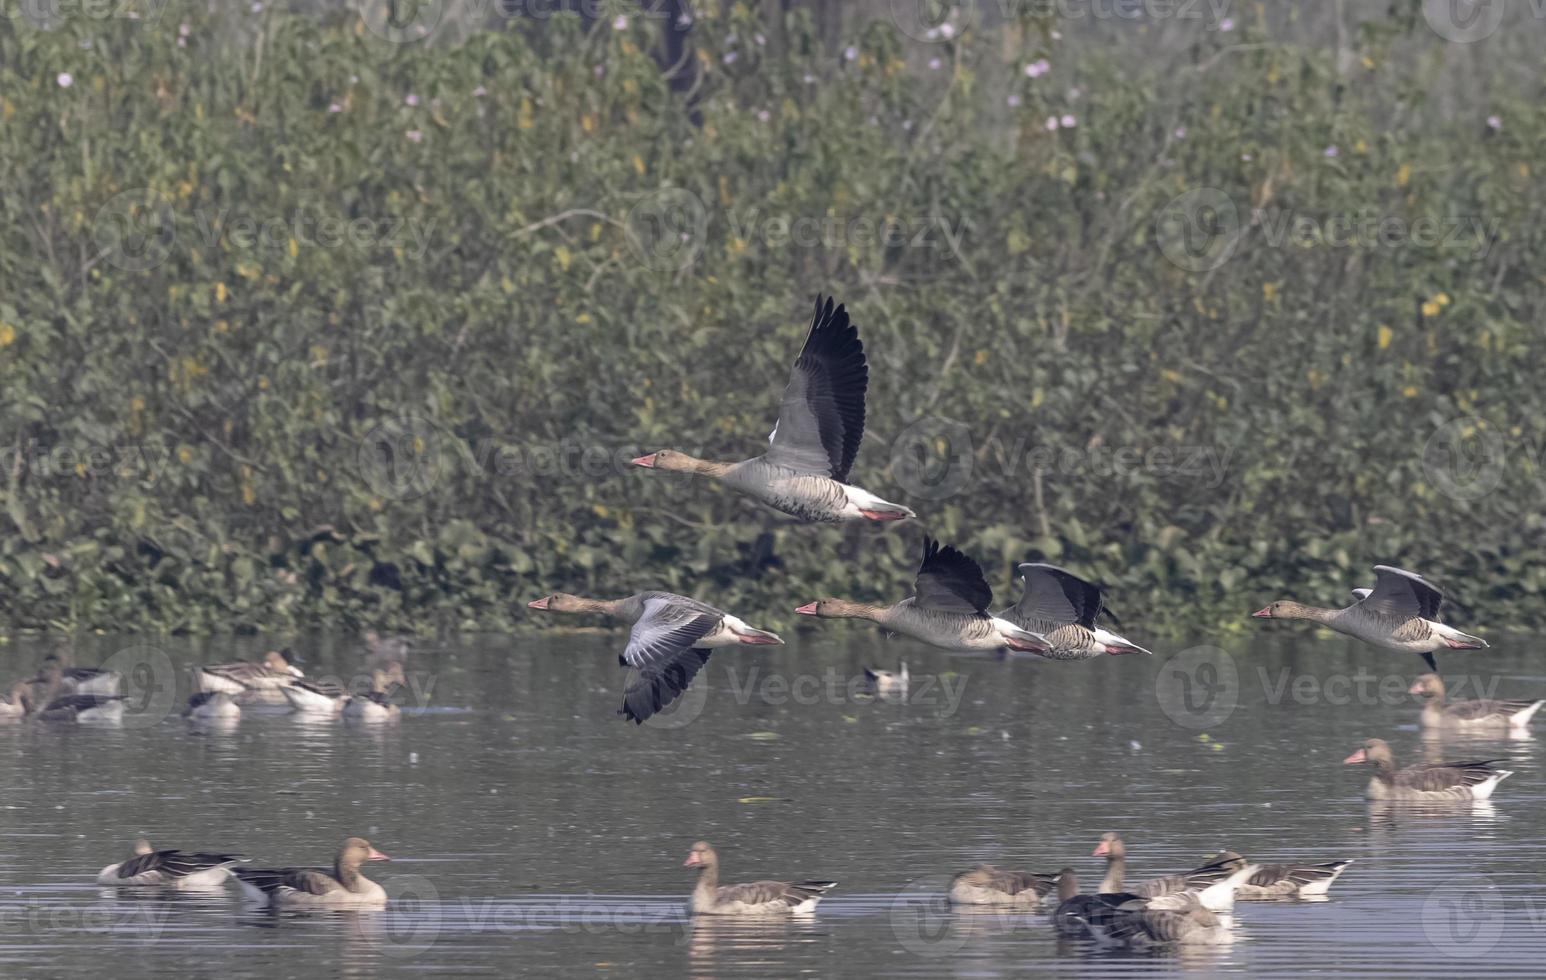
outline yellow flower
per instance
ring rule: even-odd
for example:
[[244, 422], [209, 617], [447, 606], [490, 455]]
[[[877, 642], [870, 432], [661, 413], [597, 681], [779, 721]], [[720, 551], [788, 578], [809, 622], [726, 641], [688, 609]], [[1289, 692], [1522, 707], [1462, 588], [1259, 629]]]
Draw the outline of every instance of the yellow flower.
[[177, 456], [180, 462], [186, 464], [191, 462], [193, 458], [193, 452], [190, 446], [184, 445], [180, 445], [177, 450]]
[[1440, 310], [1439, 305], [1431, 300], [1422, 304], [1421, 311], [1422, 315], [1429, 318], [1437, 316]]
[[1393, 332], [1390, 327], [1384, 324], [1379, 324], [1377, 332], [1377, 344], [1380, 349], [1385, 349], [1389, 347], [1393, 336]]
[[16, 335], [15, 329], [10, 324], [4, 323], [0, 323], [0, 347], [7, 347], [14, 343]]
[[1402, 393], [1405, 398], [1413, 398], [1417, 396], [1420, 390], [1415, 386], [1410, 386], [1410, 385], [1403, 388]]
[[979, 350], [975, 352], [974, 359], [974, 364], [980, 366], [986, 363], [988, 358], [987, 352], [984, 350]]
[[1264, 282], [1262, 287], [1264, 299], [1270, 301], [1274, 299], [1278, 290], [1277, 284], [1270, 282]]
[[1404, 163], [1397, 170], [1395, 181], [1397, 187], [1405, 187], [1409, 183], [1411, 176], [1411, 165]]
[[217, 302], [222, 304], [225, 300], [227, 295], [227, 287], [223, 282], [219, 282], [215, 286], [214, 294]]
[[1440, 292], [1433, 297], [1433, 300], [1438, 306], [1443, 307], [1449, 305], [1450, 299], [1445, 292]]

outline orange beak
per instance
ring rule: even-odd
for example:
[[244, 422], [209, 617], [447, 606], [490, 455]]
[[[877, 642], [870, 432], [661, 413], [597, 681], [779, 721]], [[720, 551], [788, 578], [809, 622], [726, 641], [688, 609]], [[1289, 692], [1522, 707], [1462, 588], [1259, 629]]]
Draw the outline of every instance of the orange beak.
[[657, 453], [651, 453], [631, 460], [632, 465], [648, 468], [653, 468], [655, 465]]
[[813, 616], [817, 615], [818, 602], [811, 602], [796, 608], [795, 613], [802, 615]]
[[698, 852], [694, 851], [689, 853], [682, 866], [684, 867], [699, 866], [702, 862]]
[[391, 861], [390, 857], [372, 847], [368, 855], [366, 860], [371, 861]]
[[1366, 752], [1362, 747], [1343, 760], [1343, 765], [1362, 763], [1367, 761]]
[[528, 607], [533, 609], [544, 610], [549, 608], [550, 597], [543, 597], [529, 602]]
[[1092, 853], [1092, 856], [1105, 856], [1109, 854], [1109, 846], [1107, 842], [1103, 840], [1097, 846]]
[[1258, 611], [1252, 614], [1252, 618], [1274, 618], [1272, 614], [1269, 606]]

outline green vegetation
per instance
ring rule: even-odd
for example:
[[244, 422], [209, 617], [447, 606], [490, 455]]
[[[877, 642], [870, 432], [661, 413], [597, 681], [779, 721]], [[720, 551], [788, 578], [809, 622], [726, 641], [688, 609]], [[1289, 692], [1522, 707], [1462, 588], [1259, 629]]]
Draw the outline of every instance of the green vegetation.
[[1274, 41], [1242, 10], [1233, 32], [1199, 31], [1173, 63], [1145, 64], [1031, 18], [939, 44], [909, 46], [887, 22], [856, 25], [836, 52], [795, 14], [765, 49], [740, 7], [694, 25], [697, 89], [689, 109], [650, 55], [656, 24], [572, 21], [471, 32], [456, 43], [389, 44], [348, 18], [324, 22], [272, 12], [223, 21], [160, 19], [70, 19], [48, 31], [0, 19], [0, 622], [9, 628], [280, 630], [318, 625], [500, 629], [530, 624], [523, 600], [556, 588], [603, 595], [660, 586], [730, 605], [767, 628], [789, 628], [794, 604], [825, 594], [899, 597], [909, 585], [921, 529], [796, 527], [721, 490], [627, 467], [629, 455], [665, 447], [734, 460], [758, 452], [818, 290], [848, 303], [871, 355], [870, 427], [854, 482], [917, 508], [923, 528], [976, 554], [1002, 600], [1013, 563], [1036, 552], [1104, 581], [1136, 639], [1169, 629], [1197, 638], [1282, 595], [1332, 602], [1382, 560], [1421, 570], [1448, 586], [1462, 628], [1546, 623], [1538, 450], [1546, 444], [1540, 319], [1546, 113], [1531, 87], [1495, 85], [1493, 103], [1443, 107], [1425, 80], [1459, 49], [1400, 21], [1359, 30], [1343, 65], [1331, 50]]

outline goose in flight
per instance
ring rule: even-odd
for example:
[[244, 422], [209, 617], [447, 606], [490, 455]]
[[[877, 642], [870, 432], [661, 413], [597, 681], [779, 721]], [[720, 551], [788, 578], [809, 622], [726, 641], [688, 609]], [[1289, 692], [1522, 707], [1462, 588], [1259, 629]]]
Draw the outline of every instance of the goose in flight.
[[1052, 649], [1046, 638], [987, 612], [993, 594], [977, 562], [955, 548], [925, 537], [923, 556], [916, 576], [913, 595], [890, 606], [831, 598], [823, 599], [797, 607], [796, 613], [824, 618], [868, 619], [888, 630], [946, 649], [995, 651], [1003, 649], [1045, 654]]
[[1446, 649], [1465, 650], [1488, 648], [1486, 640], [1462, 632], [1436, 620], [1444, 593], [1419, 574], [1387, 565], [1376, 565], [1376, 584], [1372, 590], [1353, 590], [1359, 601], [1345, 608], [1332, 609], [1307, 606], [1291, 600], [1279, 600], [1254, 613], [1255, 618], [1308, 620], [1382, 648], [1420, 654], [1432, 671], [1438, 671], [1433, 652]]
[[705, 461], [675, 450], [662, 450], [633, 459], [632, 464], [647, 468], [688, 472], [720, 480], [731, 488], [806, 523], [837, 523], [856, 520], [886, 522], [915, 517], [913, 511], [846, 482], [864, 432], [868, 371], [862, 343], [844, 307], [818, 296], [812, 325], [791, 373], [766, 454], [735, 463]]
[[615, 600], [600, 600], [558, 592], [527, 603], [530, 608], [552, 612], [602, 614], [632, 623], [627, 645], [619, 658], [620, 664], [630, 668], [621, 715], [639, 724], [677, 700], [707, 661], [713, 648], [737, 645], [783, 644], [779, 635], [751, 627], [741, 619], [698, 600], [668, 592], [648, 591]]
[[1019, 566], [1023, 584], [1023, 594], [1017, 603], [997, 615], [1024, 629], [1043, 635], [1051, 647], [1050, 651], [1036, 655], [1038, 659], [1060, 661], [1086, 660], [1104, 655], [1151, 654], [1147, 650], [1110, 631], [1096, 625], [1095, 621], [1102, 608], [1103, 599], [1099, 587], [1059, 567], [1042, 563], [1027, 563]]

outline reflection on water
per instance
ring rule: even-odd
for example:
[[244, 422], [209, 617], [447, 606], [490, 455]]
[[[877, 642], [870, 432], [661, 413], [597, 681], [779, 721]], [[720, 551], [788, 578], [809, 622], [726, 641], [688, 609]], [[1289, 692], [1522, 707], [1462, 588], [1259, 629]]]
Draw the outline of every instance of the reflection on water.
[[[782, 978], [797, 974], [919, 977], [1150, 974], [1180, 966], [1205, 972], [1447, 975], [1532, 972], [1546, 953], [1536, 871], [1546, 864], [1546, 822], [1536, 738], [1418, 730], [1416, 701], [1377, 692], [1405, 689], [1419, 662], [1333, 640], [1290, 636], [1241, 648], [1063, 666], [942, 654], [854, 630], [748, 654], [718, 653], [701, 674], [697, 714], [639, 728], [618, 721], [617, 634], [555, 638], [453, 637], [412, 655], [400, 723], [370, 726], [249, 707], [234, 724], [183, 720], [190, 665], [261, 655], [262, 639], [117, 643], [97, 636], [77, 644], [79, 663], [101, 663], [132, 647], [125, 676], [137, 685], [121, 726], [0, 724], [0, 922], [8, 975], [96, 972], [107, 961], [121, 977], [156, 977], [194, 962], [232, 976], [379, 977], [565, 972]], [[1035, 871], [1071, 865], [1091, 883], [1105, 870], [1089, 852], [1106, 829], [1125, 835], [1131, 880], [1192, 867], [1226, 846], [1262, 862], [1356, 860], [1324, 900], [1246, 903], [1236, 907], [1231, 945], [1131, 952], [1057, 937], [1042, 913], [952, 909], [941, 899], [950, 875], [980, 862]], [[97, 887], [95, 872], [124, 857], [142, 832], [159, 846], [244, 852], [261, 865], [328, 865], [343, 836], [364, 835], [397, 859], [366, 868], [393, 899], [384, 912], [277, 914], [251, 909], [233, 887], [207, 896]], [[1486, 803], [1432, 807], [1362, 800], [1369, 770], [1340, 761], [1369, 736], [1386, 738], [1404, 762], [1491, 758], [1517, 773]], [[790, 920], [686, 919], [683, 906], [695, 879], [678, 865], [696, 838], [713, 839], [725, 860], [724, 882], [825, 877], [840, 881], [813, 916]], [[1463, 665], [1508, 698], [1546, 692], [1521, 643], [1504, 642]], [[348, 678], [360, 672], [364, 650], [344, 637], [291, 641], [312, 674]], [[907, 698], [873, 696], [863, 666], [893, 665], [905, 655], [911, 676]], [[32, 671], [50, 646], [22, 638], [0, 649], [0, 681]], [[1383, 685], [1342, 682], [1380, 671], [1403, 675]]]

